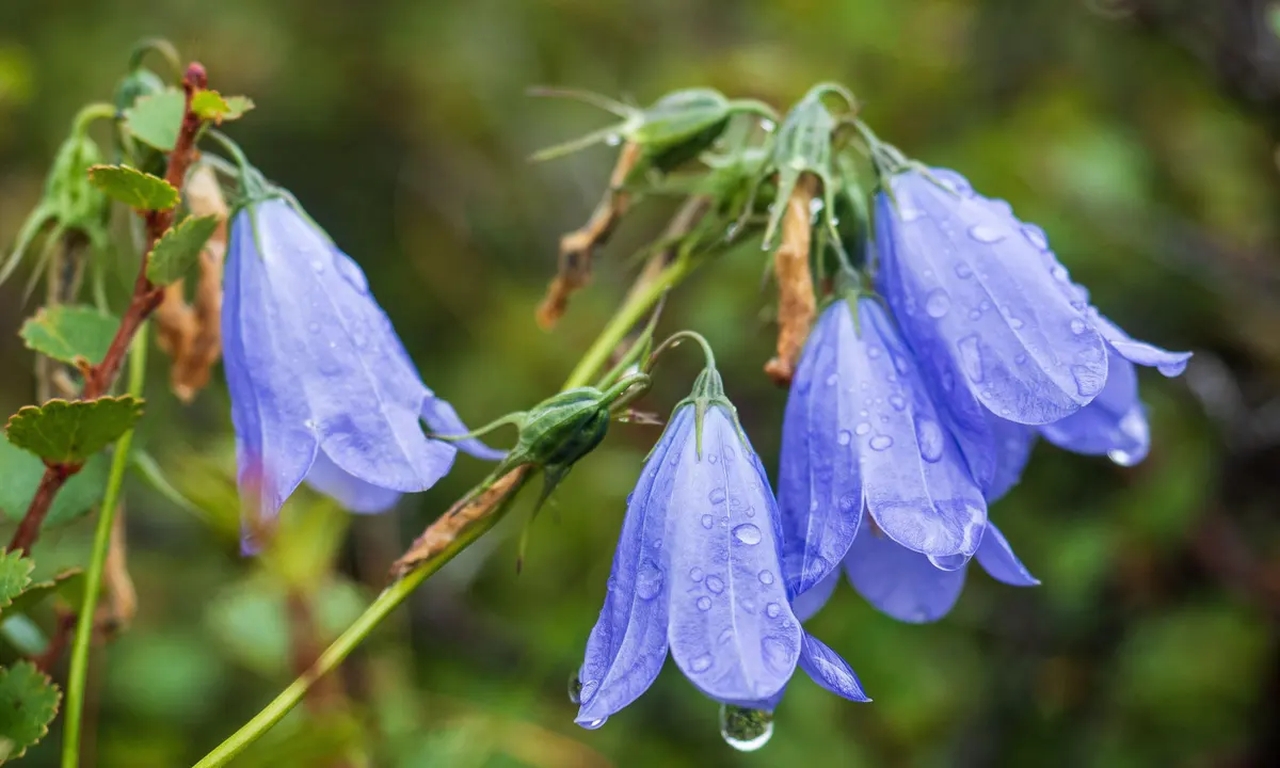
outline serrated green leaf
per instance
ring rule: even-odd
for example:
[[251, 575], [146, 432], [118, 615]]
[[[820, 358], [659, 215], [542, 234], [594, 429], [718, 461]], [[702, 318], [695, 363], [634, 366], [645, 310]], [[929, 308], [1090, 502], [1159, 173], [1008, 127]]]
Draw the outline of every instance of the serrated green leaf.
[[232, 120], [240, 118], [246, 113], [254, 108], [255, 104], [251, 98], [243, 95], [224, 97], [229, 111], [223, 116], [222, 120]]
[[31, 581], [30, 575], [34, 567], [34, 562], [18, 552], [6, 552], [0, 555], [0, 609], [5, 608], [28, 587]]
[[168, 88], [159, 93], [140, 98], [129, 108], [124, 111], [124, 125], [135, 138], [163, 152], [169, 152], [174, 149], [181, 127], [185, 105], [185, 96], [182, 91], [176, 88]]
[[193, 95], [191, 109], [201, 119], [219, 122], [237, 119], [254, 106], [252, 100], [244, 96], [224, 97], [216, 91], [210, 90], [204, 90]]
[[59, 689], [29, 661], [21, 661], [6, 669], [0, 669], [0, 753], [5, 761], [17, 758], [46, 735], [49, 723], [56, 717], [61, 697]]
[[[6, 520], [14, 524], [21, 519], [35, 494], [45, 469], [43, 462], [35, 456], [13, 445], [6, 440], [0, 440], [0, 512]], [[70, 478], [56, 497], [44, 522], [45, 527], [60, 525], [79, 519], [99, 502], [107, 479], [110, 459], [102, 453], [90, 459], [78, 473]]]
[[13, 598], [11, 603], [0, 612], [6, 618], [14, 615], [27, 613], [55, 594], [62, 594], [68, 602], [75, 602], [72, 598], [77, 594], [83, 594], [84, 571], [79, 568], [70, 568], [56, 574], [49, 580], [29, 584], [20, 594]]
[[172, 209], [178, 204], [180, 197], [178, 190], [163, 179], [127, 166], [111, 166], [99, 165], [89, 168], [89, 178], [93, 185], [114, 199], [138, 210], [147, 211], [153, 210], [160, 211]]
[[196, 261], [205, 244], [213, 234], [221, 219], [216, 213], [204, 216], [189, 216], [176, 226], [169, 229], [156, 244], [147, 262], [147, 278], [156, 285], [166, 285], [181, 279]]
[[142, 413], [143, 401], [127, 395], [116, 397], [104, 397], [93, 400], [51, 400], [40, 406], [25, 406], [10, 418], [5, 431], [10, 442], [38, 456], [50, 464], [80, 464], [116, 440], [135, 424]]
[[42, 308], [24, 323], [19, 333], [28, 348], [60, 361], [74, 363], [79, 357], [93, 364], [101, 362], [119, 325], [118, 319], [93, 307], [73, 305], [57, 305], [52, 307]]

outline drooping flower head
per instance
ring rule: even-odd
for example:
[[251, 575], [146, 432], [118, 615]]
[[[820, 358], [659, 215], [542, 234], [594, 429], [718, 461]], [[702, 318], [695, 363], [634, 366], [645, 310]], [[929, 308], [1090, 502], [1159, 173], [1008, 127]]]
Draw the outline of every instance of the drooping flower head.
[[[377, 512], [393, 504], [400, 493], [426, 490], [450, 469], [457, 450], [453, 445], [425, 437], [422, 419], [437, 433], [458, 434], [467, 432], [454, 410], [423, 384], [388, 319], [370, 293], [363, 271], [289, 200], [273, 197], [248, 204], [234, 218], [226, 270], [222, 326], [224, 361], [236, 434], [238, 479], [248, 510], [255, 515], [245, 530], [251, 539], [257, 520], [270, 520], [303, 479], [356, 512]], [[466, 450], [492, 458], [494, 453], [474, 440], [460, 444]], [[246, 538], [246, 549], [256, 545]]]
[[804, 632], [792, 611], [781, 568], [777, 506], [766, 475], [724, 392], [719, 374], [710, 367], [699, 378], [694, 394], [677, 406], [664, 433], [649, 456], [628, 505], [601, 614], [590, 635], [580, 675], [578, 724], [593, 729], [648, 690], [670, 652], [681, 672], [704, 694], [722, 703], [772, 710], [798, 663], [821, 685], [852, 700], [866, 700], [854, 672], [838, 655]]
[[978, 551], [987, 516], [984, 493], [968, 467], [946, 419], [933, 402], [912, 353], [878, 299], [866, 297], [833, 302], [821, 316], [806, 345], [785, 410], [779, 480], [779, 497], [784, 535], [784, 562], [789, 584], [798, 596], [809, 590], [839, 565], [858, 536], [864, 507], [874, 521], [878, 532], [907, 550], [955, 569]]
[[961, 175], [945, 169], [925, 170], [906, 162], [880, 167], [882, 189], [877, 198], [876, 227], [880, 263], [879, 284], [956, 424], [957, 435], [980, 482], [991, 469], [994, 450], [986, 412], [1004, 420], [1043, 427], [1049, 441], [1081, 453], [1110, 454], [1118, 463], [1133, 464], [1145, 456], [1149, 440], [1145, 414], [1137, 395], [1134, 364], [1157, 367], [1166, 377], [1181, 374], [1191, 353], [1172, 353], [1132, 339], [1089, 304], [1087, 291], [1076, 285], [1050, 249], [1043, 229], [1017, 220], [1008, 203], [979, 196]]

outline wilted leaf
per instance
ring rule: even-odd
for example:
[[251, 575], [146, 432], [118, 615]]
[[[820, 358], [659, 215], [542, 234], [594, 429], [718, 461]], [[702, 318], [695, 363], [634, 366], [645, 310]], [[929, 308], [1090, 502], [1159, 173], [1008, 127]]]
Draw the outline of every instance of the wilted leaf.
[[204, 246], [220, 223], [220, 218], [216, 215], [189, 216], [176, 226], [169, 229], [156, 244], [147, 262], [147, 278], [157, 285], [166, 285], [181, 279], [197, 260]]
[[128, 166], [112, 166], [98, 165], [89, 168], [89, 177], [93, 185], [114, 199], [138, 210], [146, 211], [155, 210], [160, 211], [172, 209], [178, 204], [180, 197], [178, 190], [163, 179]]

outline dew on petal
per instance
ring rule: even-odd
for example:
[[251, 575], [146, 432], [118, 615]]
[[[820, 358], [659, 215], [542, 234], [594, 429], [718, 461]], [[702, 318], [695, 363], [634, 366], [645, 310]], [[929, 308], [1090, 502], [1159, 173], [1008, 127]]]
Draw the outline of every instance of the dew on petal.
[[880, 434], [873, 437], [869, 440], [869, 445], [873, 450], [880, 451], [886, 450], [892, 446], [894, 442], [892, 436]]
[[852, 434], [847, 430], [839, 430], [837, 437], [837, 443], [842, 446], [846, 446], [850, 444], [852, 440]]
[[707, 589], [714, 594], [719, 594], [724, 591], [725, 585], [722, 579], [716, 576], [708, 576], [705, 582]]
[[863, 436], [870, 432], [871, 428], [870, 423], [866, 422], [860, 422], [855, 428], [855, 433], [859, 436]]
[[770, 739], [774, 730], [772, 713], [762, 710], [749, 709], [722, 703], [720, 711], [720, 732], [726, 744], [741, 752], [753, 752], [764, 746]]
[[998, 228], [980, 224], [972, 226], [969, 230], [969, 236], [975, 241], [987, 244], [993, 244], [1004, 240], [1006, 236], [1004, 231]]
[[930, 418], [919, 418], [916, 422], [916, 435], [921, 454], [926, 461], [933, 463], [940, 460], [943, 452], [945, 438], [938, 422]]
[[696, 605], [701, 611], [708, 611], [711, 607], [712, 603], [711, 599], [705, 596], [697, 598]]
[[1021, 231], [1028, 241], [1038, 249], [1043, 251], [1048, 249], [1048, 243], [1044, 230], [1037, 226], [1032, 224], [1024, 224]]
[[720, 504], [724, 502], [726, 498], [726, 491], [722, 488], [715, 488], [708, 494], [708, 500], [713, 504]]
[[1078, 394], [1083, 397], [1092, 397], [1097, 395], [1103, 388], [1105, 381], [1105, 375], [1101, 375], [1093, 368], [1081, 365], [1076, 365], [1071, 367], [1070, 371], [1076, 383]]
[[973, 276], [973, 269], [965, 262], [961, 261], [956, 263], [954, 269], [956, 276], [962, 279], [967, 279]]
[[766, 569], [759, 572], [758, 578], [761, 583], [767, 586], [773, 584], [775, 580], [774, 574], [770, 571]]
[[924, 213], [922, 210], [914, 208], [904, 208], [899, 211], [899, 216], [902, 221], [908, 223], [916, 221], [923, 217]]
[[703, 654], [692, 660], [689, 667], [696, 673], [704, 672], [712, 666], [712, 657], [708, 654]]
[[979, 338], [977, 334], [972, 334], [956, 342], [964, 372], [975, 383], [983, 381], [983, 370], [981, 354], [979, 347]]
[[1070, 321], [1070, 328], [1073, 334], [1081, 335], [1087, 332], [1088, 328], [1087, 324], [1082, 319], [1077, 318]]
[[705, 529], [711, 529], [714, 522], [713, 517], [709, 514], [704, 514], [701, 518], [700, 522]]
[[700, 567], [694, 566], [689, 570], [689, 578], [695, 582], [701, 582], [705, 575], [704, 571]]
[[936, 289], [928, 295], [925, 305], [926, 312], [931, 318], [939, 319], [945, 316], [949, 312], [951, 305], [951, 301], [947, 292], [942, 289]]
[[651, 561], [644, 561], [637, 574], [635, 587], [637, 596], [643, 600], [650, 600], [657, 596], [661, 590], [663, 579], [662, 571]]
[[895, 410], [901, 411], [905, 409], [906, 405], [905, 399], [899, 395], [893, 395], [889, 397], [889, 402]]
[[732, 532], [735, 538], [740, 542], [746, 545], [754, 545], [759, 543], [762, 538], [762, 534], [760, 530], [756, 525], [749, 523], [745, 523], [735, 527]]

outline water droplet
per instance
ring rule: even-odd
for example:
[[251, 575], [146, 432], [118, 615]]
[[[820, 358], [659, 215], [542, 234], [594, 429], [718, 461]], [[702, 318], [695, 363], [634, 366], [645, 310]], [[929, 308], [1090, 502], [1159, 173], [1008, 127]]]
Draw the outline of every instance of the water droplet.
[[719, 594], [724, 591], [725, 585], [721, 578], [715, 576], [708, 576], [705, 582], [707, 589], [714, 594]]
[[833, 386], [837, 384], [839, 380], [837, 374], [833, 373], [826, 378], [826, 386]]
[[1096, 368], [1080, 365], [1071, 366], [1071, 373], [1076, 382], [1078, 394], [1083, 397], [1094, 397], [1101, 391], [1105, 382], [1105, 374], [1099, 374]]
[[775, 578], [771, 571], [766, 569], [759, 572], [758, 577], [761, 583], [767, 586], [773, 584], [775, 580]]
[[313, 271], [317, 274], [322, 274], [325, 270], [325, 266], [322, 260], [317, 259], [311, 261], [310, 265]]
[[847, 430], [839, 430], [837, 437], [837, 443], [842, 446], [846, 446], [850, 444], [852, 440], [852, 434]]
[[962, 279], [967, 279], [973, 276], [973, 269], [965, 262], [956, 262], [954, 269], [956, 276]]
[[899, 395], [893, 395], [889, 397], [889, 402], [895, 410], [901, 411], [905, 409], [906, 405], [905, 399]]
[[718, 638], [718, 643], [722, 645], [729, 643], [733, 638], [733, 632], [731, 628], [725, 628], [720, 634]]
[[705, 575], [704, 571], [699, 567], [695, 566], [690, 569], [689, 574], [690, 579], [695, 582], [701, 582]]
[[600, 718], [586, 723], [583, 727], [594, 730], [600, 728], [606, 722], [608, 718]]
[[731, 447], [727, 446], [723, 448], [722, 453], [724, 460], [728, 463], [732, 463], [736, 458], [736, 454]]
[[714, 488], [709, 494], [708, 499], [713, 504], [721, 504], [725, 502], [726, 498], [726, 491], [722, 488]]
[[781, 605], [775, 602], [767, 603], [766, 610], [766, 616], [770, 618], [777, 618], [781, 613]]
[[969, 230], [969, 236], [976, 241], [987, 244], [993, 244], [1004, 240], [1006, 236], [1005, 232], [1001, 229], [980, 224], [972, 226]]
[[[577, 705], [581, 703], [582, 697], [582, 693], [585, 687], [580, 680], [579, 673], [575, 672], [570, 675], [568, 686], [568, 697], [571, 703]], [[594, 693], [594, 682], [593, 687], [590, 692]]]
[[321, 330], [321, 325], [317, 322], [311, 322], [308, 326], [308, 331], [314, 334], [318, 334]]
[[1020, 318], [1009, 317], [1009, 325], [1012, 329], [1017, 330], [1023, 328], [1025, 324]]
[[707, 458], [708, 462], [715, 465], [718, 461], [718, 455], [713, 453], [708, 453]]
[[662, 572], [653, 561], [643, 561], [637, 575], [635, 590], [638, 597], [643, 600], [650, 600], [657, 596], [661, 590], [663, 582]]
[[708, 611], [711, 607], [712, 603], [711, 599], [705, 596], [697, 598], [696, 604], [699, 609], [703, 611]]
[[364, 294], [368, 293], [368, 283], [361, 269], [352, 260], [341, 258], [337, 258], [336, 263], [339, 274], [359, 293]]
[[951, 304], [950, 298], [946, 291], [941, 289], [936, 289], [928, 295], [925, 306], [926, 312], [929, 316], [936, 319], [944, 317], [949, 311]]
[[898, 355], [894, 355], [894, 363], [896, 370], [901, 374], [907, 374], [909, 369], [909, 364], [905, 357]]
[[1014, 359], [1015, 363], [1021, 365], [1027, 363], [1028, 357], [1025, 353], [1021, 353], [1016, 354]]
[[890, 436], [881, 434], [873, 437], [869, 440], [869, 445], [873, 450], [880, 451], [886, 450], [893, 445], [893, 438]]
[[991, 301], [984, 300], [979, 304], [979, 309], [984, 312], [989, 311], [992, 307]]
[[773, 718], [772, 714], [763, 710], [750, 709], [722, 703], [720, 710], [720, 732], [725, 742], [736, 750], [744, 752], [753, 752], [764, 746], [770, 739], [774, 730]]
[[981, 382], [983, 378], [983, 370], [982, 359], [979, 344], [979, 338], [977, 334], [972, 334], [956, 342], [963, 371], [972, 382]]
[[855, 433], [860, 436], [866, 435], [871, 429], [870, 423], [866, 422], [860, 422], [855, 428]]
[[701, 518], [701, 522], [702, 526], [706, 529], [712, 528], [714, 520], [710, 514], [704, 514]]
[[1033, 224], [1026, 224], [1022, 226], [1022, 233], [1030, 243], [1040, 250], [1043, 251], [1048, 249], [1048, 244], [1046, 235], [1043, 229]]
[[975, 321], [980, 319], [982, 315], [981, 310], [975, 308], [970, 311], [968, 315], [969, 319]]
[[922, 458], [931, 463], [939, 461], [942, 455], [944, 446], [944, 435], [940, 426], [937, 422], [929, 418], [921, 418], [916, 421], [916, 435]]
[[609, 146], [617, 146], [621, 144], [622, 140], [621, 136], [618, 134], [612, 133], [605, 136], [605, 143]]
[[1066, 268], [1059, 264], [1052, 267], [1051, 272], [1052, 277], [1060, 282], [1065, 283], [1069, 281], [1069, 273]]
[[708, 654], [704, 654], [697, 657], [691, 661], [690, 666], [691, 670], [696, 673], [706, 672], [712, 665], [712, 657]]
[[797, 654], [793, 643], [779, 636], [767, 636], [762, 641], [762, 651], [765, 662], [779, 672], [784, 672], [794, 665]]
[[1083, 335], [1088, 329], [1088, 327], [1084, 321], [1078, 318], [1071, 320], [1070, 325], [1071, 332], [1077, 335]]
[[867, 351], [868, 357], [871, 359], [879, 359], [882, 354], [882, 349], [877, 345], [869, 345]]
[[923, 217], [924, 213], [922, 210], [914, 208], [904, 208], [899, 211], [900, 218], [903, 222], [908, 223], [915, 221]]
[[760, 530], [756, 525], [749, 523], [745, 523], [735, 527], [732, 532], [735, 538], [740, 542], [746, 545], [756, 545], [762, 540], [762, 534]]

